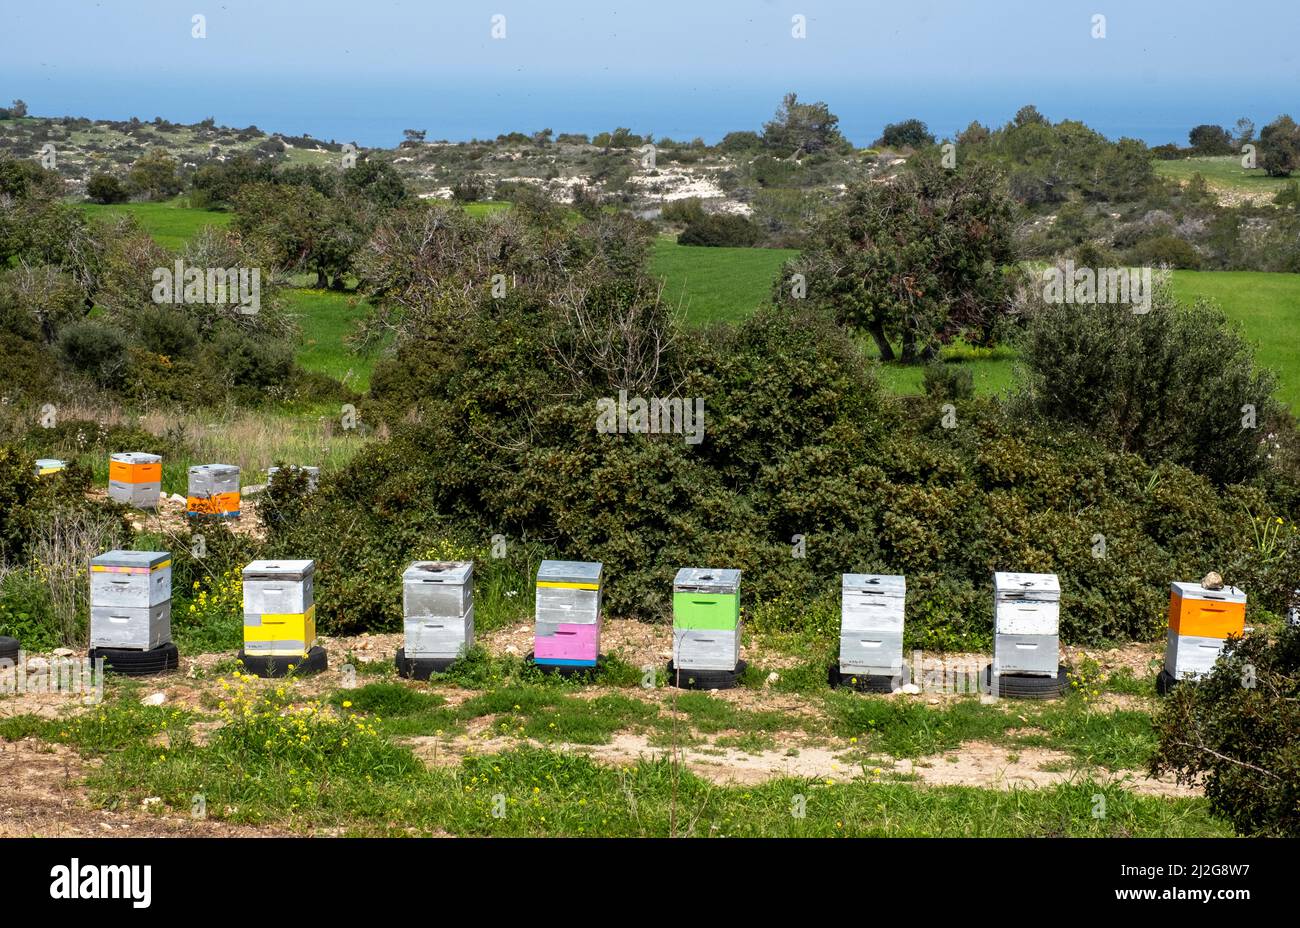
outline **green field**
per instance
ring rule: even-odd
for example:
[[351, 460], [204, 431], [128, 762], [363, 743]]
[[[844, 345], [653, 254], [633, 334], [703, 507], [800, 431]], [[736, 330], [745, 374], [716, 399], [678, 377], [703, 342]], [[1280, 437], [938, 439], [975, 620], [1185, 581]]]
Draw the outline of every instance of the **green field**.
[[[796, 252], [785, 249], [713, 248], [678, 245], [671, 236], [660, 236], [654, 244], [650, 271], [664, 281], [664, 299], [679, 309], [689, 324], [741, 320], [766, 302], [783, 265]], [[1300, 275], [1253, 272], [1211, 272], [1177, 271], [1172, 274], [1175, 294], [1186, 303], [1202, 297], [1215, 300], [1229, 317], [1238, 322], [1257, 347], [1259, 361], [1279, 374], [1279, 399], [1300, 410]], [[367, 388], [374, 358], [355, 355], [343, 341], [366, 308], [356, 295], [299, 287], [285, 291], [290, 310], [298, 315], [303, 337], [300, 359], [306, 368], [342, 379], [351, 373], [349, 384], [361, 392]], [[232, 220], [229, 213], [187, 209], [179, 200], [162, 203], [136, 203], [106, 206], [87, 204], [82, 206], [90, 216], [134, 215], [162, 246], [177, 250], [205, 225], [225, 226]], [[988, 395], [1005, 392], [1013, 385], [1015, 357], [1004, 349], [986, 355], [957, 346], [944, 351], [945, 360], [971, 364], [978, 393]], [[880, 379], [895, 395], [920, 393], [923, 370], [919, 366], [881, 365]], [[480, 216], [509, 207], [504, 203], [475, 203], [466, 208]], [[1233, 159], [1190, 159], [1215, 164]], [[1242, 182], [1253, 183], [1268, 180], [1251, 175]]]
[[1289, 179], [1270, 177], [1261, 169], [1248, 170], [1242, 167], [1239, 155], [1189, 158], [1177, 160], [1155, 160], [1153, 164], [1157, 175], [1183, 182], [1190, 180], [1194, 174], [1199, 173], [1211, 188], [1257, 194], [1275, 194]]
[[179, 198], [165, 202], [137, 202], [109, 205], [86, 203], [80, 204], [89, 218], [110, 220], [119, 216], [128, 215], [135, 217], [143, 229], [165, 248], [175, 251], [181, 250], [187, 242], [205, 226], [227, 227], [232, 219], [232, 214], [225, 212], [193, 209], [186, 207], [184, 199]]
[[796, 254], [794, 250], [776, 249], [696, 247], [677, 245], [673, 236], [660, 236], [655, 243], [651, 261], [651, 272], [664, 280], [663, 297], [669, 304], [680, 308], [689, 322], [699, 324], [720, 321], [734, 321], [744, 318], [769, 299], [772, 286], [784, 262]]

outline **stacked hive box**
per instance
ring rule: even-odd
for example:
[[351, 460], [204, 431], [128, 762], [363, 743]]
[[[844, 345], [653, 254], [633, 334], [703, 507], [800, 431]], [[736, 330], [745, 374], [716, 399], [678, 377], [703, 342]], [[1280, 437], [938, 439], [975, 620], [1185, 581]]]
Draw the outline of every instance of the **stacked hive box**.
[[1057, 677], [1059, 666], [1059, 614], [1060, 584], [1055, 574], [999, 573], [994, 574], [995, 639], [994, 668], [998, 674], [1026, 674]]
[[[317, 487], [319, 479], [319, 467], [313, 466], [306, 466], [288, 465], [283, 469], [287, 472], [301, 472], [305, 474], [307, 478], [309, 491], [314, 491]], [[274, 481], [276, 474], [280, 472], [281, 468], [277, 466], [273, 466], [268, 468], [267, 472], [268, 476], [268, 481]]]
[[901, 677], [903, 671], [902, 646], [906, 585], [904, 576], [893, 575], [843, 574], [842, 579], [842, 604], [840, 666], [841, 673], [877, 677]]
[[166, 552], [146, 552], [115, 550], [92, 558], [90, 570], [90, 647], [101, 648], [148, 651], [170, 642], [171, 578], [171, 556]]
[[1244, 633], [1246, 594], [1235, 587], [1226, 586], [1221, 589], [1209, 589], [1195, 583], [1173, 582], [1171, 590], [1168, 624], [1165, 670], [1169, 677], [1178, 681], [1208, 674], [1212, 669], [1228, 636], [1240, 636]]
[[237, 518], [240, 514], [241, 503], [240, 492], [240, 470], [237, 466], [222, 464], [208, 464], [189, 467], [188, 474], [187, 515], [191, 517], [212, 516], [227, 518]]
[[537, 573], [534, 660], [536, 664], [560, 667], [596, 667], [599, 653], [602, 595], [601, 579], [602, 565], [596, 562], [543, 561]]
[[739, 664], [741, 629], [739, 598], [740, 571], [735, 569], [681, 568], [675, 578], [673, 588], [673, 613], [674, 621], [673, 666], [675, 670], [725, 671], [734, 672]]
[[38, 477], [45, 476], [56, 473], [65, 469], [66, 465], [65, 461], [58, 459], [38, 459], [35, 463], [35, 472]]
[[115, 501], [141, 508], [156, 508], [161, 494], [161, 456], [139, 452], [113, 453], [110, 457], [109, 478], [109, 497]]
[[243, 571], [244, 653], [253, 658], [305, 658], [316, 639], [313, 577], [315, 563], [310, 560], [289, 560], [281, 561], [259, 560], [248, 564]]
[[411, 564], [403, 574], [404, 658], [419, 660], [453, 660], [463, 655], [473, 645], [474, 631], [473, 592], [473, 562], [442, 562], [422, 561]]

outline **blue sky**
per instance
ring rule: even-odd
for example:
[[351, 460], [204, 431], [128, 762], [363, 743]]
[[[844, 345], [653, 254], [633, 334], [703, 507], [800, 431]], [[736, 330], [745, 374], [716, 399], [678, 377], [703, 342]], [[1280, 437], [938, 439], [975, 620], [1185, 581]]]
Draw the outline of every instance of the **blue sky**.
[[[1082, 117], [1110, 134], [1135, 134], [1154, 141], [1185, 134], [1192, 121], [1227, 122], [1246, 114], [1263, 123], [1287, 108], [1300, 80], [1300, 3], [1262, 0], [1247, 5], [1197, 0], [1089, 0], [916, 0], [892, 4], [827, 0], [660, 0], [630, 4], [584, 3], [571, 0], [420, 2], [416, 0], [170, 0], [44, 0], [6, 6], [0, 98], [25, 98], [35, 113], [193, 120], [212, 114], [220, 122], [392, 145], [404, 126], [428, 128], [431, 137], [489, 136], [514, 128], [589, 131], [621, 125], [662, 135], [715, 137], [733, 128], [758, 128], [787, 88], [829, 103], [854, 141], [869, 142], [884, 121], [918, 115], [943, 135], [973, 119], [1001, 123], [1023, 102], [1035, 102], [1052, 117]], [[806, 16], [807, 39], [791, 38], [791, 16]], [[206, 16], [207, 38], [191, 37], [194, 13]], [[1106, 38], [1092, 38], [1092, 16], [1106, 15]], [[492, 16], [505, 15], [506, 38], [491, 38]]]

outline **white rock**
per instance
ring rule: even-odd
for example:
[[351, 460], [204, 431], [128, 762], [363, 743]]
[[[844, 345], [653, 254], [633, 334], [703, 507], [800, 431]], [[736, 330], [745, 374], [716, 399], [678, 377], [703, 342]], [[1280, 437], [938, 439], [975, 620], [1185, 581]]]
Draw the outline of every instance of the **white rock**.
[[162, 801], [160, 797], [153, 796], [147, 797], [141, 800], [141, 806], [145, 808], [150, 808], [157, 805], [161, 805]]
[[519, 652], [518, 648], [512, 644], [506, 646], [505, 652], [508, 654], [518, 654]]
[[156, 706], [162, 705], [166, 700], [166, 695], [162, 692], [156, 692], [145, 697], [143, 697], [141, 701], [143, 705]]
[[918, 695], [921, 691], [920, 687], [916, 684], [912, 683], [902, 685], [899, 689], [899, 692], [908, 695]]
[[187, 499], [177, 494], [172, 494], [166, 498], [170, 501], [179, 504], [183, 505], [187, 503]]
[[771, 686], [780, 680], [779, 673], [773, 671], [768, 674], [766, 678], [765, 684]]
[[74, 653], [72, 649], [66, 648], [57, 648], [52, 651], [53, 655], [57, 657], [68, 657], [73, 656]]

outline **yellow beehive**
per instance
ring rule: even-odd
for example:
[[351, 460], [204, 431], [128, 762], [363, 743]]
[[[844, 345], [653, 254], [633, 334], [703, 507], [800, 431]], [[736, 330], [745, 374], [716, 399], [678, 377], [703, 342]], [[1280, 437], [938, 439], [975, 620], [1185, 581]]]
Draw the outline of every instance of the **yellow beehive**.
[[244, 628], [245, 655], [263, 657], [305, 657], [316, 640], [315, 609], [313, 605], [304, 613], [245, 615]]

